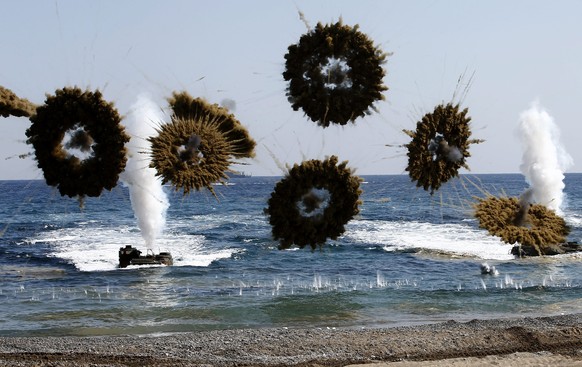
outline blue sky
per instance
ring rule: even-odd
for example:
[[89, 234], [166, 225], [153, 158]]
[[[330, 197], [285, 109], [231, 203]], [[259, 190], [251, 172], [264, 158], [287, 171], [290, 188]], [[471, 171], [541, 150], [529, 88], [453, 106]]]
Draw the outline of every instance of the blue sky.
[[[175, 90], [185, 90], [216, 104], [228, 98], [237, 102], [234, 112], [258, 143], [256, 158], [244, 161], [249, 164], [238, 168], [255, 175], [281, 175], [281, 166], [335, 154], [342, 160], [348, 160], [358, 174], [402, 174], [407, 164], [406, 151], [397, 147], [410, 141], [401, 129], [414, 129], [417, 120], [439, 103], [453, 101], [454, 92], [460, 90], [456, 100], [469, 109], [474, 137], [487, 140], [482, 144], [472, 146], [468, 162], [472, 173], [496, 173], [519, 172], [522, 150], [517, 132], [519, 116], [535, 99], [549, 112], [560, 129], [563, 145], [575, 162], [568, 172], [582, 172], [582, 149], [577, 145], [582, 133], [582, 118], [577, 108], [582, 101], [582, 22], [582, 1], [439, 0], [421, 1], [228, 0], [201, 1], [105, 0], [2, 0], [3, 19], [0, 25], [0, 85], [38, 104], [43, 103], [45, 95], [65, 86], [98, 89], [125, 115], [141, 93], [148, 94], [162, 109], [167, 107], [165, 100]], [[307, 28], [298, 15], [300, 9], [310, 25], [335, 22], [341, 17], [347, 25], [357, 24], [383, 51], [391, 53], [385, 65], [386, 100], [377, 104], [379, 112], [344, 127], [319, 128], [299, 111], [293, 111], [285, 96], [284, 57], [289, 45], [297, 42]], [[21, 117], [0, 120], [0, 179], [43, 178], [32, 158], [21, 159], [16, 156], [32, 151], [24, 134], [29, 122]], [[467, 91], [457, 83], [461, 75], [474, 76]]]

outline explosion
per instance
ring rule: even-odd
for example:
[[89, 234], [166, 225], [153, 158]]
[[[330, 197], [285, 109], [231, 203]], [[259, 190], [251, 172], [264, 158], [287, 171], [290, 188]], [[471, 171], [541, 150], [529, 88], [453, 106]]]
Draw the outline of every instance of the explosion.
[[485, 199], [480, 199], [475, 206], [475, 215], [479, 222], [480, 227], [488, 230], [490, 234], [501, 237], [506, 243], [517, 244], [511, 252], [518, 256], [529, 255], [538, 256], [556, 254], [577, 250], [577, 246], [572, 246], [565, 242], [570, 230], [565, 221], [560, 215], [563, 203], [564, 171], [571, 163], [572, 159], [565, 151], [559, 141], [559, 131], [550, 115], [535, 102], [530, 108], [521, 114], [520, 119], [519, 130], [524, 149], [520, 168], [530, 186], [519, 198], [499, 198], [491, 196]]
[[566, 224], [565, 220], [543, 205], [529, 203], [528, 199], [529, 195], [527, 193], [520, 198], [501, 198], [490, 196], [484, 199], [480, 198], [475, 206], [475, 216], [479, 221], [480, 228], [486, 229], [491, 235], [498, 236], [505, 242], [511, 244], [519, 243], [523, 247], [531, 247], [537, 256], [556, 253], [556, 246], [565, 242], [570, 229]]
[[436, 106], [433, 112], [425, 114], [418, 123], [415, 131], [403, 130], [406, 134], [412, 138], [411, 142], [405, 145], [408, 150], [408, 165], [406, 169], [412, 181], [416, 181], [417, 188], [421, 186], [432, 194], [451, 178], [458, 176], [458, 170], [462, 167], [469, 169], [465, 161], [470, 156], [469, 149], [470, 144], [482, 143], [482, 140], [470, 139], [471, 133], [469, 125], [471, 118], [467, 115], [468, 109], [460, 110], [460, 106], [449, 103], [445, 105], [441, 104]]
[[[104, 101], [100, 92], [83, 91], [77, 87], [58, 89], [53, 96], [47, 96], [45, 104], [36, 108], [36, 114], [30, 116], [32, 124], [26, 131], [27, 143], [33, 145], [38, 166], [43, 172], [47, 185], [56, 186], [62, 196], [77, 197], [81, 201], [85, 196], [98, 197], [104, 189], [110, 190], [117, 185], [118, 179], [126, 164], [126, 151], [124, 145], [130, 139], [120, 124], [121, 118], [112, 104]], [[87, 153], [87, 157], [79, 157], [64, 148], [75, 148]], [[72, 138], [67, 142], [63, 142], [68, 133]]]
[[0, 87], [0, 116], [5, 117], [11, 116], [20, 117], [30, 117], [36, 113], [37, 106], [31, 102], [26, 99], [22, 99], [17, 96], [10, 90], [1, 86]]
[[249, 135], [247, 131], [237, 119], [225, 109], [215, 104], [210, 104], [203, 99], [191, 97], [187, 92], [175, 93], [168, 101], [173, 111], [171, 122], [163, 125], [157, 130], [157, 136], [148, 138], [151, 144], [151, 167], [157, 169], [157, 176], [161, 176], [163, 183], [170, 182], [178, 192], [181, 188], [186, 196], [192, 189], [199, 190], [206, 188], [215, 195], [212, 184], [222, 182], [229, 177], [225, 173], [229, 171], [229, 166], [234, 163], [232, 158], [240, 158], [253, 157], [256, 143]]
[[312, 30], [301, 36], [298, 44], [290, 45], [285, 56], [286, 62], [283, 77], [288, 82], [287, 95], [295, 112], [301, 108], [310, 119], [323, 127], [328, 127], [331, 123], [345, 125], [349, 122], [370, 113], [374, 103], [385, 98], [381, 93], [389, 88], [382, 84], [385, 72], [382, 66], [387, 55], [377, 48], [369, 38], [358, 30], [358, 25], [352, 27], [342, 24], [341, 20], [334, 24], [324, 26], [320, 23]]
[[310, 245], [313, 249], [324, 244], [328, 238], [335, 240], [345, 231], [345, 224], [359, 213], [359, 196], [361, 192], [360, 185], [361, 179], [353, 175], [351, 170], [347, 168], [347, 161], [339, 164], [337, 156], [332, 156], [324, 161], [316, 160], [303, 161], [300, 165], [295, 164], [285, 177], [277, 183], [269, 201], [266, 211], [269, 215], [273, 238], [280, 241], [279, 249], [286, 249], [296, 245], [301, 248]]

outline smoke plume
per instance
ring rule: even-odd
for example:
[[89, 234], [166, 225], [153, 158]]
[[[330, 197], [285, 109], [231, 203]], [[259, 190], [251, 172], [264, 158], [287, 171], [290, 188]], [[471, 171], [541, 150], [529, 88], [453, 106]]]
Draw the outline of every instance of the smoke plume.
[[538, 103], [534, 102], [530, 108], [522, 113], [520, 117], [519, 131], [524, 150], [520, 169], [532, 189], [533, 199], [537, 202], [555, 211], [557, 215], [562, 215], [562, 205], [564, 200], [563, 187], [564, 171], [572, 165], [573, 161], [571, 157], [560, 144], [559, 137], [559, 130], [553, 119]]
[[528, 212], [531, 206], [533, 198], [533, 189], [529, 188], [522, 193], [519, 198], [518, 205], [519, 203], [519, 209], [513, 221], [513, 225], [523, 227], [527, 226], [528, 222]]
[[148, 97], [141, 95], [132, 107], [131, 111], [125, 120], [126, 124], [126, 131], [131, 135], [131, 139], [127, 145], [129, 155], [125, 170], [120, 176], [122, 181], [129, 189], [132, 207], [148, 251], [153, 252], [156, 239], [162, 232], [165, 225], [166, 212], [169, 206], [169, 202], [160, 180], [155, 174], [155, 169], [148, 167], [151, 160], [149, 154], [150, 148], [147, 138], [156, 134], [155, 126], [164, 119], [161, 110]]

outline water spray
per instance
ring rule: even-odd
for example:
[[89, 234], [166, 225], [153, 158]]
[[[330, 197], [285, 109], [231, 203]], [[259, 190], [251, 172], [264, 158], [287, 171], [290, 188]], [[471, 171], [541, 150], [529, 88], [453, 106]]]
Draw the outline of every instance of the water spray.
[[572, 157], [566, 152], [559, 139], [559, 130], [552, 117], [535, 101], [530, 108], [522, 113], [520, 117], [519, 132], [524, 149], [520, 169], [532, 190], [533, 199], [538, 203], [546, 206], [561, 216], [564, 198], [563, 190], [565, 186], [563, 182], [565, 170], [571, 166], [573, 162]]
[[[161, 234], [166, 224], [166, 212], [169, 206], [169, 201], [160, 179], [155, 175], [155, 169], [149, 167], [150, 162], [148, 138], [156, 134], [155, 126], [163, 117], [159, 108], [148, 97], [141, 95], [133, 106], [132, 110], [126, 120], [126, 128], [132, 137], [127, 146], [129, 156], [125, 170], [121, 175], [121, 180], [129, 189], [131, 204], [149, 255], [153, 256], [156, 240]], [[122, 251], [130, 253], [135, 249], [130, 248], [120, 249], [120, 267]]]

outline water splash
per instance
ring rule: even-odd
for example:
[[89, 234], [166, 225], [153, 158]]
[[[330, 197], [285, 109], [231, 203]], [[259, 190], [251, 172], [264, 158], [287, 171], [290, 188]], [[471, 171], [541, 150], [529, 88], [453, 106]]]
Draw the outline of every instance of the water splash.
[[145, 241], [148, 252], [153, 252], [156, 238], [161, 235], [166, 222], [166, 212], [169, 206], [169, 202], [160, 179], [155, 174], [155, 169], [149, 167], [151, 159], [148, 153], [150, 148], [147, 138], [157, 133], [155, 127], [163, 118], [161, 111], [146, 95], [140, 95], [131, 110], [126, 120], [126, 130], [132, 137], [127, 146], [129, 156], [125, 170], [120, 177], [124, 184], [129, 187], [131, 203], [142, 235]]
[[560, 143], [560, 132], [552, 117], [537, 102], [533, 102], [530, 108], [522, 113], [520, 117], [519, 133], [523, 146], [523, 155], [520, 169], [531, 188], [534, 200], [539, 203], [555, 211], [558, 215], [562, 215], [564, 197], [563, 190], [565, 186], [563, 182], [564, 177], [564, 171], [572, 165], [573, 160]]

